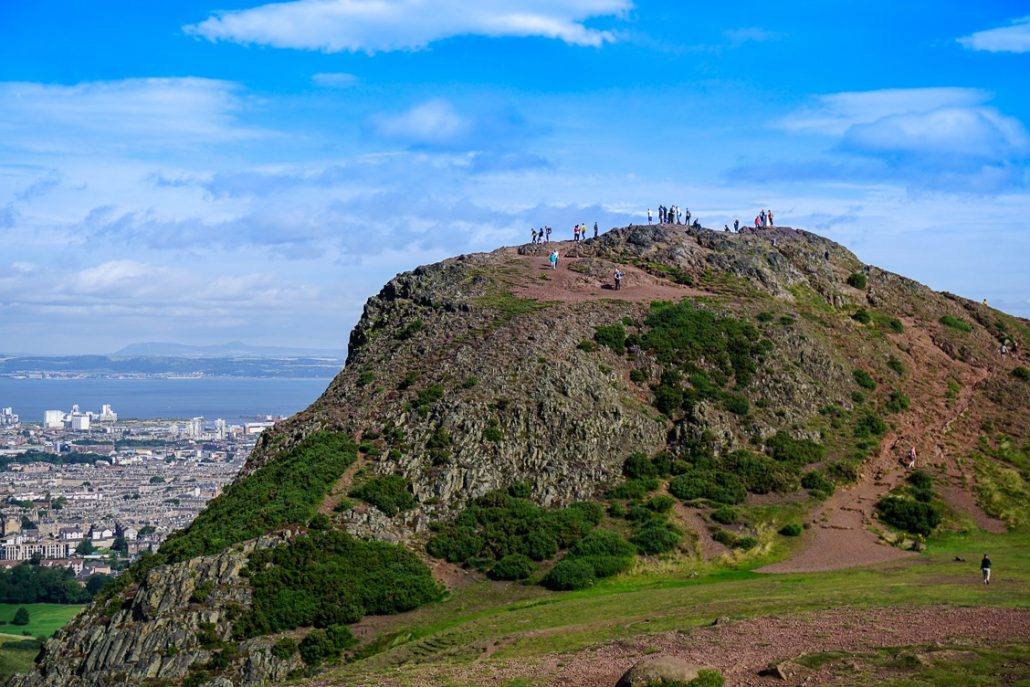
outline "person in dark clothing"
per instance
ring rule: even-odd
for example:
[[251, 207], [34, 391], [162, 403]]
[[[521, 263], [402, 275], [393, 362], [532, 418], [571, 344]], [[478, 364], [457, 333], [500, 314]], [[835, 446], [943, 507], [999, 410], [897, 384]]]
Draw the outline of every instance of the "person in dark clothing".
[[599, 233], [599, 229], [596, 220], [593, 226], [593, 238], [597, 238]]
[[983, 580], [983, 584], [989, 585], [990, 581], [991, 569], [991, 560], [986, 552], [981, 562], [981, 568]]

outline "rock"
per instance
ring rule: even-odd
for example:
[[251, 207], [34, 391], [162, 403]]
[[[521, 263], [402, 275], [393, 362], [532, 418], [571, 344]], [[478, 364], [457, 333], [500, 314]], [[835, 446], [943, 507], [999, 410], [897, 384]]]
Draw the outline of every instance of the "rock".
[[670, 656], [651, 656], [640, 661], [622, 675], [615, 687], [646, 687], [664, 682], [673, 682], [686, 683], [697, 677], [701, 667], [676, 657]]
[[785, 681], [795, 679], [808, 669], [795, 662], [789, 660], [771, 664], [765, 669], [759, 672], [759, 675], [775, 677]]

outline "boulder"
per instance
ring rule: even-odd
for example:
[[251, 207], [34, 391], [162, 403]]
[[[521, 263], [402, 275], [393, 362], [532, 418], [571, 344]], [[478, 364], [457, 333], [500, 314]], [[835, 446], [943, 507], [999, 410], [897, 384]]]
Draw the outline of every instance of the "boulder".
[[626, 671], [616, 684], [616, 687], [648, 687], [652, 685], [660, 685], [664, 682], [673, 682], [686, 683], [696, 678], [702, 667], [676, 657], [656, 655], [643, 659]]

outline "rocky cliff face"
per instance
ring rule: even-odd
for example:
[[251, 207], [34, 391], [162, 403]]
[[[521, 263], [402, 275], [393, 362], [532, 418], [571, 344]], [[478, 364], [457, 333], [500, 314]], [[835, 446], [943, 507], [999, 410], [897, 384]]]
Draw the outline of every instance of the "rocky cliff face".
[[[619, 478], [627, 454], [671, 450], [704, 436], [718, 454], [761, 445], [777, 432], [824, 441], [837, 458], [831, 409], [849, 412], [859, 404], [852, 371], [861, 368], [890, 388], [905, 388], [912, 394], [959, 374], [958, 367], [994, 358], [1000, 340], [1026, 342], [1026, 323], [864, 264], [843, 247], [809, 233], [787, 229], [738, 234], [649, 225], [616, 230], [582, 244], [559, 243], [559, 270], [550, 270], [545, 258], [551, 247], [532, 246], [454, 258], [395, 277], [369, 302], [352, 334], [346, 367], [311, 407], [267, 432], [239, 479], [246, 479], [320, 429], [346, 433], [362, 443], [359, 459], [331, 489], [320, 510], [330, 525], [359, 536], [399, 542], [419, 552], [431, 522], [449, 520], [471, 498], [523, 482], [534, 500], [548, 507], [596, 497]], [[253, 603], [250, 580], [240, 574], [251, 551], [287, 540], [309, 523], [299, 522], [212, 555], [155, 567], [113, 597], [95, 604], [45, 645], [37, 672], [13, 680], [19, 686], [166, 684], [258, 685], [281, 680], [304, 667], [296, 654], [278, 658], [272, 646], [285, 636], [300, 638], [304, 631], [242, 640], [232, 637], [233, 622]], [[752, 378], [736, 392], [750, 402], [744, 414], [707, 399], [670, 418], [655, 409], [654, 390], [662, 378], [662, 360], [630, 339], [626, 355], [594, 343], [596, 327], [618, 324], [628, 332], [642, 332], [653, 301], [685, 298], [719, 315], [753, 323], [767, 345]], [[416, 505], [391, 516], [371, 505], [337, 508], [352, 486], [378, 475], [400, 475], [408, 485]], [[931, 340], [942, 368], [923, 373], [917, 330]], [[1030, 405], [1027, 391], [1013, 383], [989, 403]], [[980, 323], [961, 335], [938, 322], [944, 314]], [[997, 412], [997, 429], [1019, 434], [1020, 416]], [[610, 288], [614, 269], [626, 272], [621, 291]], [[718, 369], [720, 360], [699, 360], [699, 370]]]

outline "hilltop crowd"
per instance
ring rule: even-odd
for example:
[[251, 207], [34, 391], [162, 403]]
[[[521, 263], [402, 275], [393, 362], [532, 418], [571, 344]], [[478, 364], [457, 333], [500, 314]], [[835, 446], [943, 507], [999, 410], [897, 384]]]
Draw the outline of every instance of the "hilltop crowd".
[[[676, 205], [671, 205], [667, 207], [663, 205], [658, 205], [658, 224], [672, 224], [692, 226], [694, 228], [701, 228], [700, 221], [696, 218], [691, 222], [692, 215], [689, 208], [681, 208]], [[654, 220], [652, 210], [648, 207], [647, 212], [648, 224], [652, 224]]]
[[[531, 227], [531, 244], [547, 244], [551, 241], [552, 227], [544, 225], [539, 230]], [[585, 241], [588, 237], [588, 229], [586, 223], [573, 225], [573, 240], [576, 242]], [[599, 227], [596, 220], [593, 225], [593, 238], [599, 237]]]

